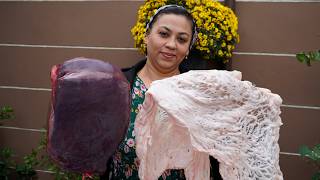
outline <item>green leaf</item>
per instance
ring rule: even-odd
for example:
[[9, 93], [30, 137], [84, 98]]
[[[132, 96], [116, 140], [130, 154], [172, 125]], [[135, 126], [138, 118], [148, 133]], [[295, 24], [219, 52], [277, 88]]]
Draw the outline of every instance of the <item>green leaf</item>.
[[309, 58], [310, 60], [314, 60], [316, 55], [315, 52], [309, 52]]
[[309, 149], [310, 148], [305, 145], [304, 145], [299, 148], [299, 152], [302, 157], [307, 157], [311, 154], [311, 150]]
[[320, 144], [317, 145], [312, 148], [314, 149], [311, 149], [308, 147], [304, 145], [300, 147], [299, 152], [300, 153], [302, 157], [306, 157], [315, 161], [315, 164], [317, 161], [320, 165]]
[[308, 57], [303, 53], [300, 53], [296, 54], [296, 57], [299, 62], [303, 63], [307, 61]]
[[1, 108], [0, 111], [0, 120], [6, 120], [14, 118], [13, 111], [13, 109], [12, 108], [8, 106], [5, 106]]
[[316, 61], [320, 61], [320, 49], [319, 51], [315, 52], [315, 59], [314, 60]]
[[36, 175], [36, 171], [31, 167], [25, 164], [20, 164], [16, 166], [16, 170], [17, 174], [21, 177], [31, 177]]
[[[320, 144], [316, 145], [312, 150], [313, 156], [316, 161], [320, 161]], [[319, 163], [320, 165], [320, 162]]]
[[303, 52], [302, 52], [296, 54], [296, 58], [299, 62], [307, 64], [309, 66], [311, 66], [311, 61], [320, 61], [320, 50], [316, 51], [311, 51], [307, 53]]
[[320, 172], [318, 172], [312, 176], [312, 180], [320, 180]]

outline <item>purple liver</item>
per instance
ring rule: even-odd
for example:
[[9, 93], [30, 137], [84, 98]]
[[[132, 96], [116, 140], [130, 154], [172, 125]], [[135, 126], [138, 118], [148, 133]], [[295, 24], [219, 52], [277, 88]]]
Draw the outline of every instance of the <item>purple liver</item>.
[[47, 151], [51, 158], [61, 167], [66, 170], [83, 173], [94, 173], [103, 174], [106, 168], [106, 164], [109, 158], [114, 152], [123, 138], [128, 128], [130, 112], [130, 86], [120, 69], [108, 63], [99, 60], [83, 58], [76, 58], [59, 65], [54, 66], [51, 71], [52, 91], [52, 99], [51, 114], [49, 119]]

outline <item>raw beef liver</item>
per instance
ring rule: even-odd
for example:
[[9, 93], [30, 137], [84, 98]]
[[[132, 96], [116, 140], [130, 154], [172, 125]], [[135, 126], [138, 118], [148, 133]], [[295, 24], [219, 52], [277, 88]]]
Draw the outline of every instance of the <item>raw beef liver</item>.
[[129, 122], [130, 106], [129, 84], [120, 69], [108, 63], [99, 60], [83, 58], [76, 58], [59, 65], [54, 66], [51, 71], [52, 89], [52, 108], [49, 120], [47, 152], [55, 162], [63, 168], [67, 170], [84, 173], [96, 173], [103, 174], [106, 168], [106, 164], [110, 156], [111, 156], [126, 133]]
[[220, 172], [223, 179], [228, 180], [283, 180], [279, 165], [279, 130], [282, 123], [279, 114], [282, 101], [281, 97], [265, 89], [256, 87], [247, 81], [241, 81], [241, 73], [236, 71], [207, 70], [209, 71], [193, 71], [169, 78], [153, 82], [147, 92], [143, 106], [138, 115], [135, 124], [136, 144], [136, 152], [140, 160], [139, 177], [143, 180], [155, 180], [167, 169], [183, 169], [188, 180], [209, 180], [210, 172], [209, 154], [214, 157], [220, 162]]

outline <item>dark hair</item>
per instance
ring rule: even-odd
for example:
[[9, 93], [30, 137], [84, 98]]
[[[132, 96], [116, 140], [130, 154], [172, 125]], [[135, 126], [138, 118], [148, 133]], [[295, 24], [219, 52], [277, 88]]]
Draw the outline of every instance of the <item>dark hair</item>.
[[192, 35], [190, 45], [190, 50], [194, 43], [197, 35], [196, 26], [196, 25], [192, 16], [184, 7], [176, 5], [167, 5], [159, 8], [156, 12], [150, 19], [146, 26], [146, 33], [148, 34], [152, 28], [153, 25], [158, 19], [162, 14], [170, 14], [181, 15], [185, 17], [191, 22], [192, 26]]

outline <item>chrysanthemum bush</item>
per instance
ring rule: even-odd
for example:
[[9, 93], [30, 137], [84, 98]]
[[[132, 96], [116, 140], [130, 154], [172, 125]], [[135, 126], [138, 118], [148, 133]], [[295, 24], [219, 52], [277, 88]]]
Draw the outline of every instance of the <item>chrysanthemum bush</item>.
[[144, 55], [146, 51], [146, 47], [144, 43], [144, 38], [146, 30], [146, 25], [159, 7], [170, 4], [176, 4], [185, 7], [192, 15], [196, 23], [198, 32], [197, 41], [194, 47], [201, 54], [203, 58], [213, 60], [228, 62], [231, 57], [236, 44], [239, 43], [238, 24], [237, 17], [231, 9], [221, 4], [220, 2], [212, 0], [146, 0], [144, 4], [140, 8], [138, 12], [138, 19], [136, 25], [131, 30], [133, 37], [135, 41], [135, 45]]

